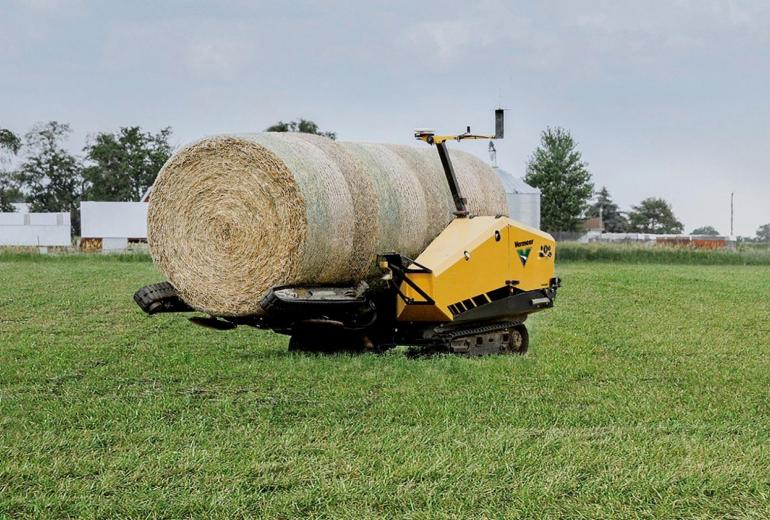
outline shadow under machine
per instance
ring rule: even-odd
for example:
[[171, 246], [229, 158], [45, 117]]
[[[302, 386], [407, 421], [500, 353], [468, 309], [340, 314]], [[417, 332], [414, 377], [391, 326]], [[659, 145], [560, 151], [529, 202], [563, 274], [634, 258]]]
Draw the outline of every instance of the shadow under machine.
[[[245, 325], [290, 335], [289, 350], [321, 351], [362, 350], [383, 351], [398, 345], [409, 345], [425, 351], [473, 355], [525, 353], [530, 342], [524, 322], [529, 314], [553, 307], [559, 279], [554, 276], [555, 242], [550, 235], [503, 216], [476, 216], [469, 213], [450, 158], [447, 142], [480, 139], [499, 139], [503, 137], [503, 109], [495, 111], [496, 131], [494, 136], [472, 134], [469, 128], [459, 135], [437, 135], [432, 131], [415, 131], [415, 138], [436, 147], [455, 206], [454, 218], [415, 260], [395, 251], [383, 252], [375, 259], [382, 274], [381, 279], [352, 286], [284, 286], [271, 288], [260, 301], [264, 314], [242, 317], [193, 316], [190, 321], [222, 331]], [[180, 298], [172, 284], [164, 282], [143, 287], [133, 295], [136, 302], [147, 314], [196, 312]]]

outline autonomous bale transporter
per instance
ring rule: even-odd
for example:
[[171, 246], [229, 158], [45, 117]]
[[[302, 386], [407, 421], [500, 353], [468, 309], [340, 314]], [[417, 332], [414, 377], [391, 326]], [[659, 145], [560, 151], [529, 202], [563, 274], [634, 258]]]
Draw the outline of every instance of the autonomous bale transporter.
[[[472, 356], [496, 354], [522, 354], [528, 350], [529, 337], [525, 322], [529, 314], [553, 307], [559, 280], [555, 275], [556, 243], [550, 235], [500, 215], [478, 216], [470, 214], [458, 183], [447, 146], [448, 141], [503, 138], [503, 109], [497, 109], [495, 136], [472, 134], [469, 127], [459, 135], [438, 135], [428, 129], [415, 132], [415, 138], [436, 147], [455, 206], [454, 218], [415, 260], [395, 251], [382, 251], [376, 260], [381, 278], [361, 282], [353, 286], [282, 286], [270, 288], [259, 303], [264, 313], [245, 317], [193, 316], [190, 321], [220, 331], [246, 325], [290, 335], [289, 350], [314, 352], [369, 351], [381, 352], [398, 345], [414, 346], [417, 352], [442, 352]], [[134, 301], [148, 314], [196, 311], [183, 301], [171, 283], [164, 282], [143, 287], [134, 294]]]

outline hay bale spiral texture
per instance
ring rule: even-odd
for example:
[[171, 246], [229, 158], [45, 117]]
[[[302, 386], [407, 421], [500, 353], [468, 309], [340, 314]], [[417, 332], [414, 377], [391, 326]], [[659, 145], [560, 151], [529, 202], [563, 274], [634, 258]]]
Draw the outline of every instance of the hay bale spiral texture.
[[[218, 316], [248, 316], [262, 313], [259, 302], [270, 287], [295, 284], [335, 284], [356, 282], [375, 274], [375, 256], [386, 251], [397, 251], [415, 258], [450, 222], [454, 207], [436, 149], [393, 145], [337, 142], [316, 135], [280, 133], [213, 136], [193, 143], [177, 151], [162, 168], [153, 188], [148, 215], [148, 239], [154, 261], [188, 304], [199, 310]], [[455, 171], [471, 212], [478, 215], [507, 214], [505, 194], [500, 180], [491, 168], [472, 155], [451, 150]]]

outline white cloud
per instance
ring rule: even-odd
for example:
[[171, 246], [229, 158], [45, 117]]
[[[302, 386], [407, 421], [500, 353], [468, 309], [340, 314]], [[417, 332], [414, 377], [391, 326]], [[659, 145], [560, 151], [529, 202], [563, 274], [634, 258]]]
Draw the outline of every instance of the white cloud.
[[16, 0], [17, 3], [29, 9], [41, 12], [52, 13], [62, 11], [65, 7], [68, 9], [76, 8], [81, 3], [80, 0]]
[[228, 74], [235, 72], [241, 67], [246, 66], [250, 60], [251, 53], [245, 40], [234, 36], [217, 36], [211, 37], [205, 36], [200, 39], [188, 42], [180, 49], [184, 62], [189, 69], [197, 73], [205, 74], [209, 73]]
[[261, 39], [244, 23], [236, 22], [230, 23], [197, 18], [193, 19], [162, 20], [151, 22], [118, 22], [105, 45], [105, 53], [109, 62], [120, 68], [129, 63], [135, 66], [160, 68], [171, 74], [183, 73], [199, 77], [214, 76], [234, 77], [240, 74], [254, 61]]
[[457, 60], [465, 58], [470, 53], [478, 51], [492, 42], [492, 35], [483, 30], [483, 24], [477, 20], [467, 19], [456, 19], [454, 20], [430, 21], [418, 23], [407, 30], [407, 37], [414, 48], [433, 55], [439, 62], [445, 65]]

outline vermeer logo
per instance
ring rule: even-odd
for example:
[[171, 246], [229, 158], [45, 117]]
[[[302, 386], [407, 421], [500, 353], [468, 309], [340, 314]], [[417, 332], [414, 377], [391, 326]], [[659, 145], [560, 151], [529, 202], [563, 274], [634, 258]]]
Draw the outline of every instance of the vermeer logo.
[[553, 254], [552, 247], [551, 245], [542, 245], [540, 249], [539, 256], [542, 258], [551, 258]]
[[[526, 247], [528, 248], [517, 249], [517, 252], [523, 266], [526, 266], [527, 261], [532, 248], [530, 247]], [[530, 245], [533, 241], [529, 241]]]
[[519, 241], [514, 242], [515, 247], [517, 248], [526, 246], [530, 246], [532, 245], [534, 241], [532, 240], [526, 240], [528, 241], [524, 241], [518, 242]]

